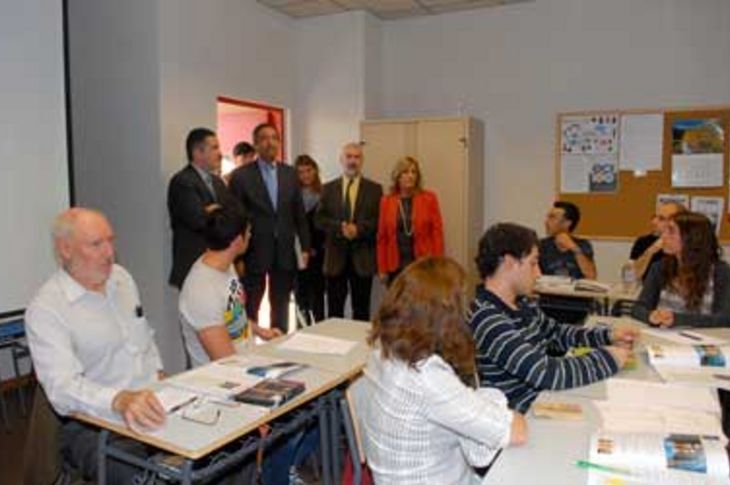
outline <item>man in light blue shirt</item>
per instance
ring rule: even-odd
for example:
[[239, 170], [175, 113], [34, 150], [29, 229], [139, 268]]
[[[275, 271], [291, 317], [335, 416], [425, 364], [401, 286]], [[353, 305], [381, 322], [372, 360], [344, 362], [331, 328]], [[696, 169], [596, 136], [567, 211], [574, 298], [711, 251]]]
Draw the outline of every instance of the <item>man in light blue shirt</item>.
[[298, 237], [301, 248], [301, 259], [306, 267], [310, 248], [310, 235], [301, 191], [294, 167], [277, 160], [280, 146], [279, 132], [274, 125], [266, 123], [257, 126], [253, 133], [253, 139], [258, 155], [256, 162], [238, 168], [231, 174], [230, 185], [231, 192], [242, 203], [251, 222], [251, 239], [248, 250], [244, 257], [245, 273], [242, 279], [247, 296], [246, 311], [250, 318], [258, 322], [258, 311], [265, 291], [268, 278], [272, 328], [277, 328], [285, 334], [288, 330], [288, 307], [295, 277], [298, 267], [295, 246]]

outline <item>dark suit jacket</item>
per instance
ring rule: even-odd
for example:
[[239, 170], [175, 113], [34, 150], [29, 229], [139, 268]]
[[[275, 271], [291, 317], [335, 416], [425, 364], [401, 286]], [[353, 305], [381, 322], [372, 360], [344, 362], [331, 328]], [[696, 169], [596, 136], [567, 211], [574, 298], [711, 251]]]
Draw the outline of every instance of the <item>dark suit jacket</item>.
[[315, 223], [318, 228], [326, 233], [324, 271], [325, 276], [338, 276], [344, 271], [348, 258], [352, 258], [353, 265], [358, 276], [372, 276], [376, 271], [375, 246], [382, 186], [366, 178], [361, 178], [357, 195], [353, 220], [358, 229], [358, 236], [350, 242], [342, 235], [341, 224], [344, 220], [343, 178], [341, 177], [326, 184], [323, 189], [319, 208], [315, 217]]
[[171, 180], [168, 187], [167, 201], [173, 234], [173, 260], [171, 273], [169, 279], [170, 284], [180, 289], [191, 267], [197, 259], [206, 249], [206, 245], [203, 233], [206, 218], [205, 207], [214, 203], [218, 203], [226, 207], [230, 207], [242, 214], [242, 209], [239, 204], [232, 196], [222, 180], [213, 174], [212, 180], [216, 198], [213, 197], [204, 181], [195, 169], [189, 164], [184, 168], [176, 173]]
[[297, 268], [295, 250], [295, 237], [298, 236], [303, 250], [310, 251], [310, 235], [301, 193], [296, 172], [291, 166], [277, 162], [277, 174], [278, 192], [277, 211], [273, 207], [257, 161], [233, 170], [230, 180], [230, 188], [233, 195], [243, 206], [252, 224], [252, 235], [247, 252], [244, 257], [246, 271], [255, 274], [265, 273], [275, 268], [294, 272]]

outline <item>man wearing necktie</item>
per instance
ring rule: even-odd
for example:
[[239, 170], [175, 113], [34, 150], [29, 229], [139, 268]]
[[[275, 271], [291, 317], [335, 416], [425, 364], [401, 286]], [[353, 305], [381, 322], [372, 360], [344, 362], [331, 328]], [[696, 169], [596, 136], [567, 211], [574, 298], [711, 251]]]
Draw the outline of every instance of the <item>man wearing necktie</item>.
[[300, 187], [294, 168], [277, 160], [280, 143], [279, 134], [275, 126], [265, 123], [256, 127], [253, 133], [253, 139], [258, 155], [254, 162], [238, 168], [231, 173], [229, 186], [233, 194], [244, 207], [251, 222], [252, 234], [248, 250], [244, 257], [245, 273], [242, 279], [247, 296], [246, 311], [250, 318], [257, 322], [259, 309], [268, 281], [272, 328], [277, 328], [286, 334], [288, 330], [288, 307], [298, 266], [294, 243], [298, 237], [302, 251], [302, 259], [305, 266], [310, 248], [310, 235]]
[[242, 208], [228, 190], [225, 184], [218, 175], [220, 168], [222, 156], [216, 134], [207, 128], [197, 128], [190, 131], [186, 139], [186, 154], [189, 163], [172, 177], [169, 184], [167, 201], [173, 236], [173, 262], [169, 280], [170, 284], [179, 289], [193, 264], [206, 248], [203, 232], [207, 212], [219, 206], [226, 206], [242, 213]]
[[368, 321], [370, 316], [370, 299], [373, 276], [376, 270], [375, 253], [376, 234], [382, 186], [362, 176], [363, 157], [360, 144], [350, 143], [343, 147], [341, 158], [343, 175], [323, 187], [320, 205], [315, 217], [315, 225], [326, 234], [323, 272], [327, 280], [328, 317], [343, 317], [345, 302], [349, 291], [351, 298], [353, 319]]

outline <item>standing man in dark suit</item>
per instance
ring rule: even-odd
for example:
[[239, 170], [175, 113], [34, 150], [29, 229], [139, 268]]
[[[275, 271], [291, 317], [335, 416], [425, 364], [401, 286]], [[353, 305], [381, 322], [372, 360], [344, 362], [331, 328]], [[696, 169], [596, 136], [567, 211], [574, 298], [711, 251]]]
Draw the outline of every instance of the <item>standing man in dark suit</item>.
[[169, 184], [167, 201], [173, 234], [173, 263], [169, 280], [170, 284], [179, 289], [193, 264], [206, 248], [206, 244], [203, 234], [207, 212], [219, 206], [226, 206], [242, 213], [242, 209], [218, 175], [220, 168], [222, 157], [216, 133], [206, 128], [197, 128], [190, 131], [186, 139], [186, 152], [189, 164], [174, 175]]
[[378, 184], [362, 176], [363, 156], [361, 146], [356, 143], [349, 143], [343, 147], [341, 159], [344, 175], [324, 185], [318, 211], [315, 217], [315, 225], [326, 234], [324, 262], [324, 274], [327, 280], [328, 317], [344, 317], [344, 306], [348, 292], [348, 284], [351, 296], [353, 319], [369, 321], [370, 313], [370, 299], [373, 275], [376, 271], [376, 258], [375, 254], [376, 236], [382, 187]]
[[247, 313], [254, 321], [258, 321], [258, 311], [265, 291], [267, 275], [269, 282], [269, 301], [271, 309], [271, 325], [284, 333], [288, 332], [288, 306], [298, 266], [297, 256], [295, 252], [295, 241], [298, 236], [301, 249], [301, 266], [306, 266], [310, 243], [310, 236], [302, 197], [295, 168], [276, 160], [280, 144], [279, 134], [275, 126], [265, 123], [254, 128], [253, 139], [259, 157], [254, 162], [238, 168], [232, 172], [229, 185], [232, 193], [243, 205], [252, 224], [252, 235], [248, 250], [244, 257], [245, 269], [243, 284], [248, 296], [246, 306]]

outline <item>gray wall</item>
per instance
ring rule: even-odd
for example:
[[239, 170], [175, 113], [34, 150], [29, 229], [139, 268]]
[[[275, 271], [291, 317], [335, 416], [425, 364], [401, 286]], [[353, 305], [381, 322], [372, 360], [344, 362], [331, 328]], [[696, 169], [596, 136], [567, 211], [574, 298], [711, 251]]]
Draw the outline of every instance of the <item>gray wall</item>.
[[160, 90], [159, 15], [157, 3], [149, 0], [76, 0], [69, 2], [69, 60], [70, 64], [76, 198], [78, 205], [95, 207], [107, 214], [115, 229], [119, 261], [132, 273], [139, 287], [148, 318], [155, 329], [160, 347], [167, 350], [165, 362], [174, 365], [176, 353], [168, 342], [180, 342], [176, 332], [165, 319], [165, 256], [164, 225], [166, 220], [164, 183], [160, 167]]

